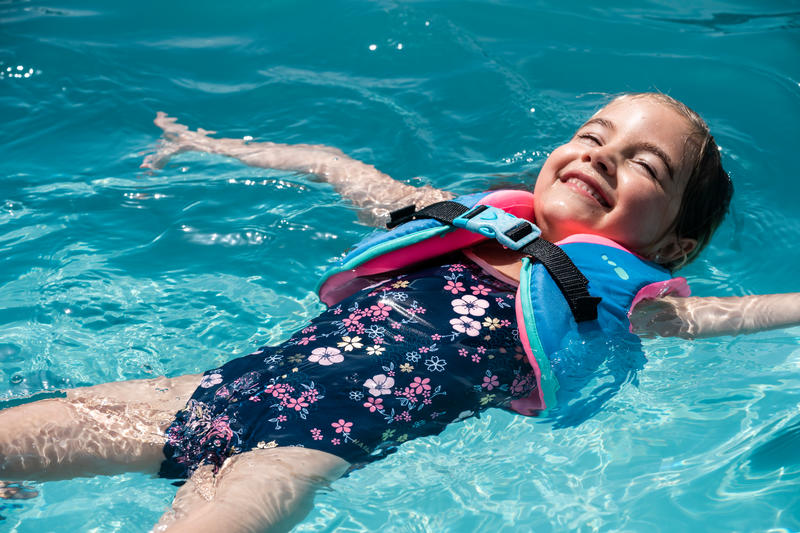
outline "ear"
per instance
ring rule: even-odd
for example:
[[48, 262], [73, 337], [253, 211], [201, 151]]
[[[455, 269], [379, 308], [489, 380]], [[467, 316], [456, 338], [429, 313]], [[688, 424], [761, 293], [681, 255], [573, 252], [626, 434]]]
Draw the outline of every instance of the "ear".
[[696, 239], [674, 237], [656, 251], [653, 255], [654, 260], [660, 264], [666, 264], [688, 255], [698, 244]]

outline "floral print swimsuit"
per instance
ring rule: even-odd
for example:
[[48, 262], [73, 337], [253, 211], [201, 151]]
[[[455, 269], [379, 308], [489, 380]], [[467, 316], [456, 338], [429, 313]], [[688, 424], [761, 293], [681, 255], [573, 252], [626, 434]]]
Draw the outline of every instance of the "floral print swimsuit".
[[399, 444], [417, 437], [440, 433], [448, 423], [471, 416], [489, 407], [508, 407], [512, 399], [527, 397], [535, 388], [535, 377], [519, 342], [514, 310], [515, 289], [483, 272], [477, 264], [464, 260], [456, 264], [438, 266], [398, 276], [358, 292], [312, 320], [310, 324], [277, 347], [266, 347], [206, 372], [196, 392], [168, 429], [161, 474], [168, 477], [186, 477], [203, 463], [219, 468], [228, 456], [257, 448], [304, 446], [337, 455], [357, 467], [390, 454]]

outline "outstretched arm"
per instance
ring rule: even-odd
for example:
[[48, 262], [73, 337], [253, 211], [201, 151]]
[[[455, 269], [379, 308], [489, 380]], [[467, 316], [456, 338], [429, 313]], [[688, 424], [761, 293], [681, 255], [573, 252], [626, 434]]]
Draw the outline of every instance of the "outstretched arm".
[[142, 168], [161, 169], [174, 154], [190, 151], [206, 152], [235, 158], [250, 166], [309, 173], [331, 184], [337, 192], [362, 210], [361, 217], [364, 222], [376, 226], [382, 226], [386, 221], [388, 212], [413, 203], [419, 208], [435, 202], [452, 198], [453, 194], [428, 186], [416, 187], [396, 180], [372, 166], [351, 158], [338, 149], [322, 145], [310, 145], [302, 144], [290, 145], [267, 142], [249, 143], [239, 139], [223, 138], [219, 139], [210, 137], [214, 132], [201, 129], [193, 131], [162, 112], [158, 112], [154, 123], [163, 130], [163, 139], [156, 153], [145, 158]]
[[757, 295], [738, 297], [667, 297], [639, 302], [629, 316], [634, 333], [644, 336], [674, 336], [689, 339], [727, 335], [734, 335], [750, 333], [766, 330], [800, 325], [800, 293], [788, 293], [784, 294]]

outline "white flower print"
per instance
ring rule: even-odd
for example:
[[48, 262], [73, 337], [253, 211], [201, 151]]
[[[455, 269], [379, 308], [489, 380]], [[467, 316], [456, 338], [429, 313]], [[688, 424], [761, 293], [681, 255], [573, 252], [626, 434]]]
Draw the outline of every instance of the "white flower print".
[[462, 316], [450, 320], [450, 323], [455, 331], [461, 333], [465, 333], [469, 336], [479, 336], [481, 325], [479, 322], [472, 319], [468, 316]]
[[356, 401], [360, 401], [363, 397], [363, 393], [359, 391], [351, 391], [349, 395], [350, 399]]
[[483, 316], [489, 306], [488, 300], [480, 299], [473, 295], [465, 295], [460, 298], [452, 300], [451, 303], [455, 312], [462, 315]]
[[393, 377], [388, 377], [383, 374], [378, 374], [369, 379], [364, 382], [363, 386], [368, 388], [371, 395], [376, 396], [391, 394], [391, 387], [394, 385], [395, 381]]
[[213, 374], [208, 374], [203, 377], [200, 384], [200, 387], [205, 388], [209, 388], [222, 382], [222, 375], [219, 373], [211, 373]]
[[430, 358], [425, 360], [425, 364], [429, 372], [443, 372], [447, 363], [446, 360], [442, 359], [437, 356], [433, 356]]
[[337, 343], [337, 347], [344, 348], [344, 351], [351, 351], [355, 348], [362, 348], [361, 337], [356, 336], [352, 337], [346, 336], [342, 336], [342, 342]]
[[319, 347], [314, 349], [308, 359], [310, 362], [317, 362], [321, 365], [328, 366], [333, 364], [340, 363], [344, 360], [344, 357], [339, 349], [331, 347]]
[[385, 350], [386, 349], [379, 345], [375, 345], [373, 346], [367, 347], [367, 353], [370, 355], [380, 356]]

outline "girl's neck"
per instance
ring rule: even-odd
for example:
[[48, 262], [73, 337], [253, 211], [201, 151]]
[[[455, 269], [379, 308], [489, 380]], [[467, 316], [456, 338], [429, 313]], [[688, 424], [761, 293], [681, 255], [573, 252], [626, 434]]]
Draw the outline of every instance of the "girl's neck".
[[518, 285], [521, 266], [521, 262], [522, 254], [503, 247], [495, 241], [488, 241], [477, 246], [464, 250], [465, 255], [475, 262], [490, 275], [506, 283], [513, 285]]

